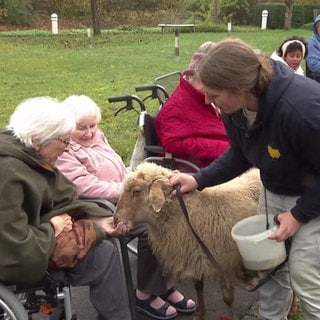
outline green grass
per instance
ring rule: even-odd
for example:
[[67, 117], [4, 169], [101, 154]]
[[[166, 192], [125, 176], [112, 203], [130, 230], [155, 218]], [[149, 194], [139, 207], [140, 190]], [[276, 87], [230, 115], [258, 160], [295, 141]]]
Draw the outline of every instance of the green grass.
[[[124, 113], [114, 118], [114, 113], [122, 104], [108, 104], [108, 97], [125, 94], [136, 94], [135, 87], [139, 85], [151, 84], [154, 78], [163, 74], [186, 68], [193, 52], [204, 42], [209, 40], [218, 41], [228, 37], [228, 33], [181, 33], [179, 38], [180, 50], [180, 58], [177, 62], [174, 56], [174, 33], [168, 33], [161, 34], [158, 30], [122, 32], [110, 32], [104, 31], [101, 36], [89, 41], [86, 34], [86, 30], [69, 30], [57, 35], [52, 35], [48, 32], [36, 30], [29, 31], [0, 32], [0, 103], [1, 108], [0, 121], [0, 126], [6, 126], [10, 115], [18, 103], [24, 99], [35, 96], [48, 95], [61, 99], [73, 94], [86, 94], [95, 100], [101, 108], [103, 117], [101, 126], [115, 150], [121, 155], [127, 164], [135, 141], [137, 125], [137, 116], [134, 112]], [[269, 54], [276, 49], [281, 41], [287, 37], [294, 35], [308, 37], [312, 34], [309, 30], [272, 31], [233, 32], [230, 36], [240, 38], [250, 43], [255, 47]], [[157, 106], [153, 102], [150, 109], [155, 110]], [[291, 320], [299, 320], [303, 317], [299, 315]]]
[[[102, 109], [103, 119], [101, 125], [111, 144], [127, 164], [135, 141], [137, 116], [133, 113], [123, 113], [114, 118], [114, 113], [121, 104], [108, 104], [108, 97], [123, 94], [136, 94], [135, 87], [139, 85], [151, 84], [154, 78], [160, 75], [174, 71], [185, 69], [189, 62], [191, 55], [206, 40], [218, 41], [227, 37], [228, 33], [181, 33], [179, 39], [180, 51], [180, 58], [177, 62], [174, 56], [174, 34], [169, 32], [161, 33], [157, 29], [147, 31], [141, 30], [111, 32], [104, 31], [102, 35], [91, 40], [87, 38], [86, 30], [76, 30], [64, 31], [57, 35], [53, 35], [49, 32], [36, 30], [11, 32], [0, 32], [0, 104], [1, 108], [0, 121], [1, 126], [6, 125], [10, 115], [18, 103], [26, 98], [43, 95], [49, 95], [59, 99], [63, 99], [72, 94], [86, 94], [95, 100]], [[311, 34], [310, 30], [271, 31], [236, 32], [232, 33], [231, 37], [238, 37], [250, 43], [255, 47], [269, 54], [278, 47], [279, 43], [288, 36], [297, 35], [308, 38]], [[157, 108], [153, 102], [151, 109]]]

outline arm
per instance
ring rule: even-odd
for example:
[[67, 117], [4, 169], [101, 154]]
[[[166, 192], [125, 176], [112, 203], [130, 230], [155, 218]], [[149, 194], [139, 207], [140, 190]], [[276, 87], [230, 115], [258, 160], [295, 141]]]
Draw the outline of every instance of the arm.
[[308, 44], [308, 54], [306, 58], [307, 63], [309, 68], [311, 72], [318, 73], [320, 73], [320, 41], [319, 41], [312, 37], [309, 41]]
[[65, 152], [61, 155], [56, 163], [59, 170], [71, 181], [76, 185], [78, 194], [83, 197], [94, 198], [102, 198], [107, 199], [113, 203], [117, 202], [121, 192], [122, 188], [122, 183], [118, 182], [111, 182], [97, 179], [98, 177], [88, 171], [85, 165], [81, 163], [76, 154], [72, 154], [70, 149], [70, 152]]
[[[0, 193], [1, 197], [0, 206], [1, 217], [0, 222], [0, 250], [1, 254], [0, 265], [0, 278], [4, 281], [16, 283], [34, 282], [40, 280], [46, 272], [49, 259], [51, 253], [55, 242], [54, 230], [51, 224], [47, 222], [43, 223], [39, 223], [40, 213], [40, 208], [33, 206], [28, 197], [32, 196], [28, 188], [28, 182], [23, 182], [23, 174], [19, 174], [20, 171], [11, 159], [8, 159], [7, 164], [2, 161], [0, 171], [1, 176], [0, 189]], [[23, 170], [28, 170], [24, 167]]]
[[181, 192], [183, 193], [192, 191], [196, 189], [202, 190], [206, 187], [217, 185], [232, 179], [252, 167], [252, 165], [242, 156], [242, 153], [236, 153], [230, 148], [218, 159], [214, 161], [208, 166], [202, 169], [197, 173], [193, 175], [178, 172], [174, 172], [170, 178], [170, 184], [174, 186], [180, 184], [181, 188]]
[[187, 158], [191, 155], [199, 159], [210, 161], [217, 159], [229, 146], [229, 142], [225, 139], [220, 139], [220, 137], [214, 138], [213, 136], [212, 138], [196, 136], [184, 137], [171, 135], [170, 139], [167, 135], [167, 139], [162, 140], [161, 144], [167, 152], [173, 153], [175, 155], [182, 158]]
[[210, 162], [217, 158], [228, 148], [229, 144], [227, 136], [222, 121], [215, 114], [213, 109], [209, 111], [210, 106], [200, 106], [205, 110], [194, 116], [186, 114], [174, 106], [166, 105], [163, 110], [161, 110], [156, 120], [156, 130], [159, 137], [160, 143], [166, 151], [172, 153], [176, 156], [183, 158], [190, 158], [190, 156], [199, 159], [206, 160]]
[[216, 185], [230, 180], [236, 177], [252, 167], [252, 164], [243, 156], [242, 151], [238, 148], [231, 146], [226, 152], [217, 159], [194, 175], [196, 182], [197, 180], [198, 189], [202, 190], [203, 188]]

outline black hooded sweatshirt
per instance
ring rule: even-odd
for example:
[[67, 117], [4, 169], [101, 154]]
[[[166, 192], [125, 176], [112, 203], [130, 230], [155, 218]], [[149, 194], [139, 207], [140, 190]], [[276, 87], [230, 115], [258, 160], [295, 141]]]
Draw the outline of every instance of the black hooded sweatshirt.
[[218, 159], [195, 175], [199, 189], [222, 183], [235, 177], [253, 166], [259, 168], [264, 187], [274, 193], [283, 195], [300, 196], [291, 212], [298, 221], [305, 222], [320, 216], [320, 84], [310, 79], [294, 73], [292, 69], [280, 62], [272, 62], [273, 68], [273, 76], [266, 92], [258, 97], [258, 110], [256, 120], [249, 128], [242, 109], [232, 114], [222, 114], [231, 144], [229, 149]]

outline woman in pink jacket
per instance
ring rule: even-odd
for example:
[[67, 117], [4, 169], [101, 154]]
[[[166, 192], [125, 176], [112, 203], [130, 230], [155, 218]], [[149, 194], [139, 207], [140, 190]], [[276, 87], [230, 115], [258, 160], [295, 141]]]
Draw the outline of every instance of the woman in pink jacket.
[[229, 146], [229, 141], [221, 118], [217, 109], [212, 104], [205, 102], [205, 96], [201, 90], [201, 83], [197, 74], [197, 68], [200, 62], [205, 55], [208, 48], [212, 47], [213, 43], [209, 46], [207, 41], [200, 48], [199, 52], [194, 53], [188, 68], [181, 76], [179, 84], [159, 112], [155, 120], [155, 128], [161, 145], [166, 152], [172, 153], [174, 157], [181, 158], [189, 161], [195, 164], [199, 167], [205, 167], [222, 154]]
[[[66, 107], [72, 111], [75, 116], [76, 124], [76, 129], [72, 134], [68, 150], [63, 153], [56, 162], [56, 166], [75, 184], [79, 195], [84, 197], [99, 198], [106, 199], [114, 203], [117, 202], [122, 189], [122, 181], [128, 171], [125, 166], [121, 158], [110, 146], [101, 130], [99, 130], [98, 125], [101, 119], [101, 113], [99, 108], [93, 100], [86, 96], [69, 96], [63, 103]], [[185, 313], [192, 313], [195, 309], [195, 303], [192, 299], [186, 300], [182, 294], [171, 285], [170, 286], [162, 274], [162, 269], [153, 255], [147, 240], [147, 235], [145, 230], [139, 234], [138, 243], [137, 280], [136, 299], [136, 309], [141, 312], [157, 319], [164, 320], [171, 319], [177, 316], [178, 312]]]

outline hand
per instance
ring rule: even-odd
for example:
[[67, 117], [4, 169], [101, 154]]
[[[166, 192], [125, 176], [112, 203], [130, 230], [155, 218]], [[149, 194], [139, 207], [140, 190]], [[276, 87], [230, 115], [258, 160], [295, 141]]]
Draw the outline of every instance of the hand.
[[104, 230], [107, 234], [111, 236], [115, 236], [127, 233], [128, 229], [126, 225], [122, 222], [117, 223], [116, 227], [114, 224], [114, 220], [113, 216], [106, 217], [94, 216], [90, 216], [90, 219], [97, 225]]
[[55, 232], [55, 237], [57, 237], [61, 232], [66, 231], [66, 232], [72, 230], [72, 221], [71, 216], [70, 216], [66, 213], [52, 217], [50, 220], [50, 221], [54, 228]]
[[[169, 180], [170, 184], [174, 186], [176, 185], [180, 185], [181, 186], [180, 189], [182, 193], [190, 192], [191, 191], [195, 190], [198, 186], [198, 184], [194, 177], [192, 175], [181, 173], [175, 170]], [[175, 190], [173, 193], [175, 194]]]
[[290, 237], [294, 235], [300, 227], [301, 227], [302, 223], [295, 219], [291, 213], [292, 212], [285, 212], [277, 215], [277, 219], [280, 224], [279, 227], [276, 232], [269, 237], [269, 239], [275, 240], [279, 242], [285, 240]]

